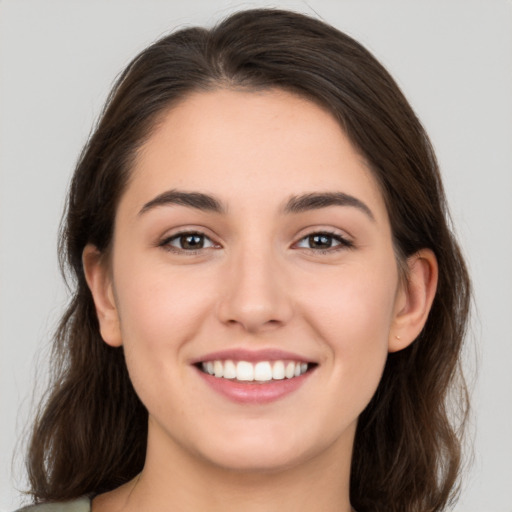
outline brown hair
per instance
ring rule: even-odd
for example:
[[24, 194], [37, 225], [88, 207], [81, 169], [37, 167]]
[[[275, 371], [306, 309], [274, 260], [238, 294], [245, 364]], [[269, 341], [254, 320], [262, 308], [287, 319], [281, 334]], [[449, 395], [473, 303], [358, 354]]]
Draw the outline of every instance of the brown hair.
[[[55, 337], [53, 382], [43, 403], [33, 431], [28, 466], [34, 501], [62, 500], [108, 491], [133, 478], [144, 466], [148, 414], [132, 388], [121, 348], [111, 348], [101, 340], [93, 301], [82, 270], [82, 251], [88, 242], [106, 252], [111, 241], [117, 204], [128, 180], [133, 159], [163, 112], [192, 91], [228, 87], [255, 89], [283, 88], [322, 104], [338, 119], [341, 127], [370, 164], [386, 201], [399, 265], [421, 248], [433, 249], [439, 264], [439, 286], [429, 317], [418, 339], [405, 350], [390, 354], [376, 394], [359, 419], [354, 448], [351, 479], [351, 503], [360, 512], [380, 510], [418, 512], [444, 510], [455, 498], [460, 464], [460, 428], [465, 417], [467, 395], [460, 371], [460, 356], [468, 314], [470, 286], [464, 261], [451, 233], [443, 189], [434, 152], [422, 126], [390, 75], [362, 45], [325, 23], [300, 14], [278, 10], [261, 9], [238, 12], [210, 30], [189, 27], [157, 41], [135, 58], [117, 80], [98, 124], [81, 155], [71, 184], [60, 244], [62, 270], [72, 279], [73, 296]], [[453, 424], [449, 399], [456, 395], [460, 422]]]

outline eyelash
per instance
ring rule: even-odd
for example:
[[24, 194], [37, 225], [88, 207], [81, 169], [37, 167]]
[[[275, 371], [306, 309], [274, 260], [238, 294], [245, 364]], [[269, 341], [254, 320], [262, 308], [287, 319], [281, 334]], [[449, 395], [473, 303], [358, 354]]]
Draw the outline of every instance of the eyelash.
[[326, 231], [320, 231], [314, 232], [303, 237], [293, 245], [296, 246], [301, 242], [308, 239], [310, 242], [312, 238], [317, 237], [323, 237], [329, 239], [332, 243], [337, 241], [337, 245], [331, 246], [327, 248], [319, 248], [315, 249], [310, 247], [306, 247], [303, 249], [309, 250], [322, 255], [326, 254], [330, 254], [346, 249], [350, 249], [354, 247], [354, 243], [341, 235], [337, 233]]
[[[221, 246], [212, 241], [210, 237], [199, 231], [183, 231], [166, 238], [157, 245], [166, 250], [177, 254], [198, 255], [202, 251], [214, 248], [218, 248]], [[292, 245], [295, 247], [323, 255], [330, 254], [346, 249], [350, 249], [354, 247], [353, 242], [336, 233], [324, 231], [313, 232], [303, 237]], [[203, 242], [207, 239], [211, 244], [207, 247], [200, 247], [197, 249], [186, 249], [182, 247], [174, 247], [171, 243], [182, 238], [194, 236], [201, 238]], [[314, 237], [323, 237], [329, 240], [331, 244], [337, 241], [337, 245], [332, 245], [326, 248], [298, 247], [298, 244], [309, 239], [310, 243]]]
[[[183, 231], [166, 238], [159, 243], [158, 246], [166, 250], [177, 254], [196, 255], [205, 250], [220, 246], [212, 241], [210, 237], [198, 231]], [[180, 238], [189, 237], [193, 236], [199, 237], [205, 240], [211, 241], [211, 246], [207, 247], [200, 247], [197, 249], [185, 249], [181, 247], [176, 247], [170, 244], [176, 240], [180, 240]]]

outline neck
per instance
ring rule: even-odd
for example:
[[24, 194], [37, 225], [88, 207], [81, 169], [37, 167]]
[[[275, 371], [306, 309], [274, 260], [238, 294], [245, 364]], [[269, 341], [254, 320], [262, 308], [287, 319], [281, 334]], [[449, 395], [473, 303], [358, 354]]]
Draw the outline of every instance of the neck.
[[114, 491], [98, 496], [93, 503], [93, 512], [114, 512], [118, 510], [143, 512], [152, 510], [197, 512], [207, 510], [211, 512], [232, 512], [242, 510], [246, 512], [264, 512], [271, 510], [302, 512], [317, 510], [324, 512], [350, 512], [349, 487], [351, 451], [353, 435], [344, 443], [329, 447], [313, 457], [280, 468], [253, 470], [237, 470], [221, 467], [190, 453], [177, 444], [172, 443], [163, 449], [158, 433], [152, 432], [150, 428], [146, 461], [143, 471], [135, 479]]

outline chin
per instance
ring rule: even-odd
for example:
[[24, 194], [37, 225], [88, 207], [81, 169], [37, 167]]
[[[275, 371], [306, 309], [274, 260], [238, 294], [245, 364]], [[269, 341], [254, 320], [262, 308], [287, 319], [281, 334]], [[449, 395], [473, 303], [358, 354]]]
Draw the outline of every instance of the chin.
[[210, 436], [208, 444], [199, 448], [199, 454], [203, 459], [220, 468], [231, 471], [253, 473], [277, 472], [295, 467], [311, 459], [328, 448], [331, 443], [327, 443], [325, 439], [310, 438], [299, 435], [290, 428], [282, 429], [270, 429], [263, 426], [259, 429], [247, 430], [243, 432], [225, 434], [216, 437]]
[[255, 474], [279, 472], [298, 466], [308, 457], [303, 453], [282, 450], [278, 451], [260, 447], [241, 447], [236, 445], [224, 450], [216, 450], [212, 453], [203, 454], [203, 457], [215, 466], [224, 470], [242, 473], [251, 473]]

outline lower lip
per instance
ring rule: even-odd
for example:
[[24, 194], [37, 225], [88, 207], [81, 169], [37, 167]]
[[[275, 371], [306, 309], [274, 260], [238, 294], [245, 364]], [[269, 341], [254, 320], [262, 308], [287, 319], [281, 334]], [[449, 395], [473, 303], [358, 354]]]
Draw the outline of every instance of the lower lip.
[[205, 373], [198, 369], [198, 373], [211, 388], [218, 393], [237, 403], [252, 404], [264, 404], [279, 400], [299, 389], [306, 380], [311, 375], [312, 369], [298, 377], [294, 377], [290, 379], [276, 380], [265, 382], [243, 382], [215, 377]]

